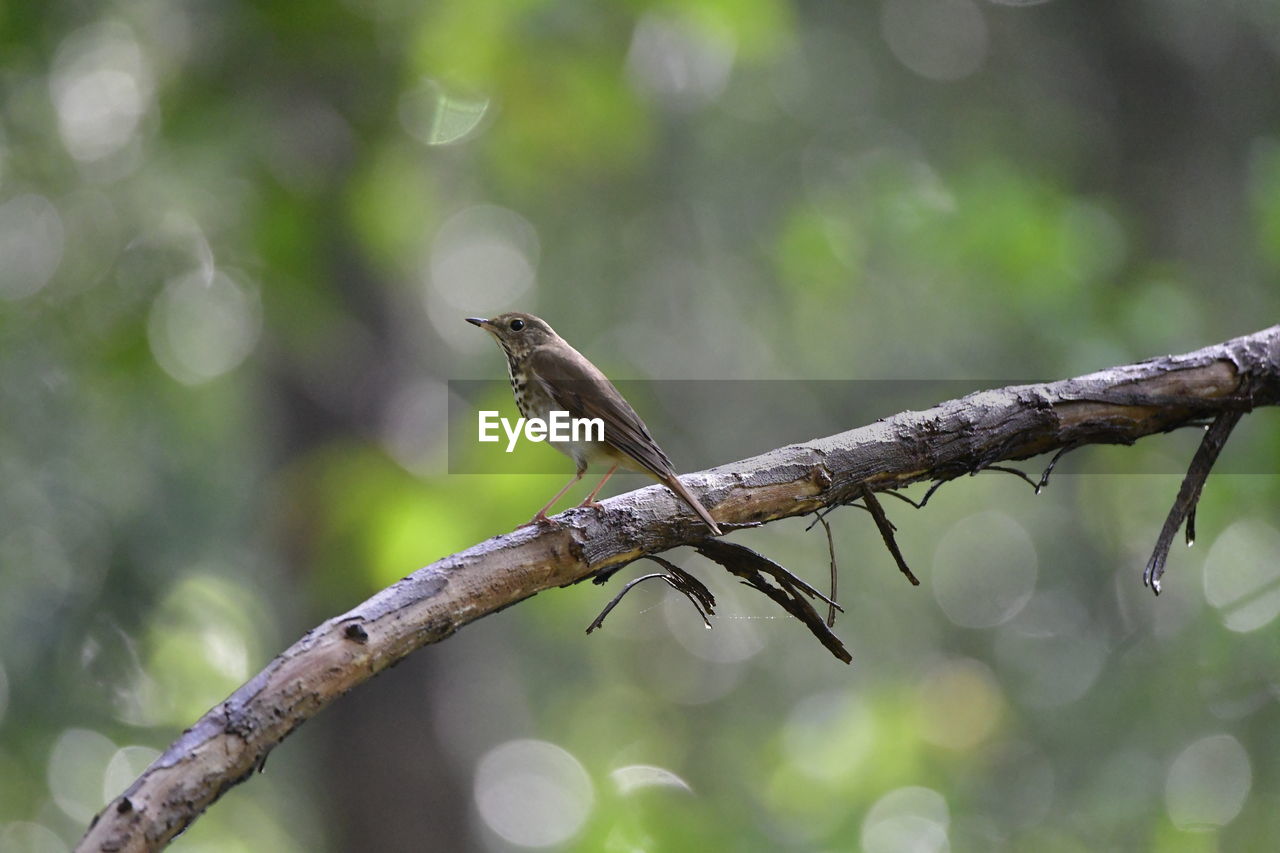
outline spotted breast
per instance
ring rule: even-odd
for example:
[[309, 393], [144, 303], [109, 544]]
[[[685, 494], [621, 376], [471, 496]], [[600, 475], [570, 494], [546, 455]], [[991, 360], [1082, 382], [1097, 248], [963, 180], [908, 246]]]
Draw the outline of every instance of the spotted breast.
[[[514, 398], [518, 409], [523, 417], [549, 421], [552, 411], [563, 408], [549, 395], [544, 384], [531, 376], [525, 360], [508, 354], [508, 371]], [[547, 443], [560, 452], [575, 460], [579, 473], [585, 471], [590, 461], [598, 459], [608, 450], [603, 442], [587, 442], [557, 441], [548, 437]]]
[[526, 418], [537, 418], [546, 419], [553, 406], [553, 402], [537, 383], [531, 382], [529, 375], [522, 361], [508, 354], [508, 372], [515, 402], [522, 416]]

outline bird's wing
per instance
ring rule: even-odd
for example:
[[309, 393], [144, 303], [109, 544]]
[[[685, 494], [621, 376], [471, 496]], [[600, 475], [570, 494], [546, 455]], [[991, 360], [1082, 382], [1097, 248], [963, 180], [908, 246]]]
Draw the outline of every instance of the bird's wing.
[[674, 476], [671, 461], [653, 439], [641, 418], [608, 379], [584, 357], [569, 358], [541, 346], [529, 355], [529, 374], [558, 406], [576, 418], [599, 418], [603, 421], [605, 442], [623, 453], [661, 480]]

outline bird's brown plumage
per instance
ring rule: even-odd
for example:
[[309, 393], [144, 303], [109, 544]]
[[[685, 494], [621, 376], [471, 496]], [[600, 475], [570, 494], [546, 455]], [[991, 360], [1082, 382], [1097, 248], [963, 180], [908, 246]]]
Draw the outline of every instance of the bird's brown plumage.
[[532, 315], [512, 312], [487, 320], [468, 318], [470, 322], [492, 333], [507, 355], [510, 375], [518, 406], [526, 417], [546, 417], [551, 409], [561, 409], [574, 418], [600, 418], [604, 425], [604, 442], [556, 447], [574, 458], [579, 468], [574, 483], [593, 459], [606, 458], [623, 467], [647, 473], [675, 492], [700, 516], [716, 536], [722, 532], [707, 510], [678, 479], [670, 460], [654, 440], [644, 422], [602, 371], [555, 333], [548, 323]]

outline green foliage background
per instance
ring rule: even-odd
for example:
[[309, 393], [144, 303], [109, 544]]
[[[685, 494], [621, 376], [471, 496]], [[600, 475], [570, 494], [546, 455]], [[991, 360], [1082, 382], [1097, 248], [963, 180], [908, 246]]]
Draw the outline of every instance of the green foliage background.
[[[1280, 306], [1280, 4], [1146, 0], [1105, 4], [903, 0], [881, 2], [469, 0], [321, 0], [308, 4], [188, 0], [0, 4], [0, 849], [60, 851], [167, 743], [305, 630], [420, 566], [522, 522], [564, 478], [449, 474], [449, 381], [502, 376], [502, 357], [462, 316], [535, 310], [616, 378], [966, 380], [974, 390], [1012, 380], [1052, 379], [1247, 333], [1275, 322]], [[1278, 439], [1273, 411], [1244, 421], [1203, 499], [1197, 548], [1173, 553], [1166, 595], [1154, 601], [1138, 576], [1197, 438], [1188, 432], [1067, 458], [1044, 495], [995, 473], [949, 484], [921, 514], [889, 506], [923, 588], [903, 584], [867, 519], [851, 510], [833, 516], [852, 668], [837, 664], [796, 624], [692, 555], [674, 555], [717, 590], [723, 615], [705, 632], [684, 600], [641, 586], [590, 639], [581, 632], [612, 591], [586, 585], [545, 595], [476, 624], [343, 699], [274, 752], [266, 772], [231, 792], [174, 845], [177, 850], [566, 850], [1268, 850], [1280, 832]], [[725, 433], [756, 451], [809, 438], [802, 412], [756, 401], [758, 416], [719, 422], [712, 411], [696, 421], [659, 401], [644, 414], [683, 470], [722, 464]], [[818, 583], [827, 575], [826, 539], [799, 520], [736, 535]]]

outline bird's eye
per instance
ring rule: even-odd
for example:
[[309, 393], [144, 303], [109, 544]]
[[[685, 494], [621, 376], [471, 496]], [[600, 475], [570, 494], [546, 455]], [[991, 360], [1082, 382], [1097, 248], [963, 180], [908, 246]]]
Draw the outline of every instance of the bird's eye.
[[512, 331], [517, 332], [521, 330], [526, 326], [525, 321], [519, 319], [515, 319], [510, 322], [509, 327]]

